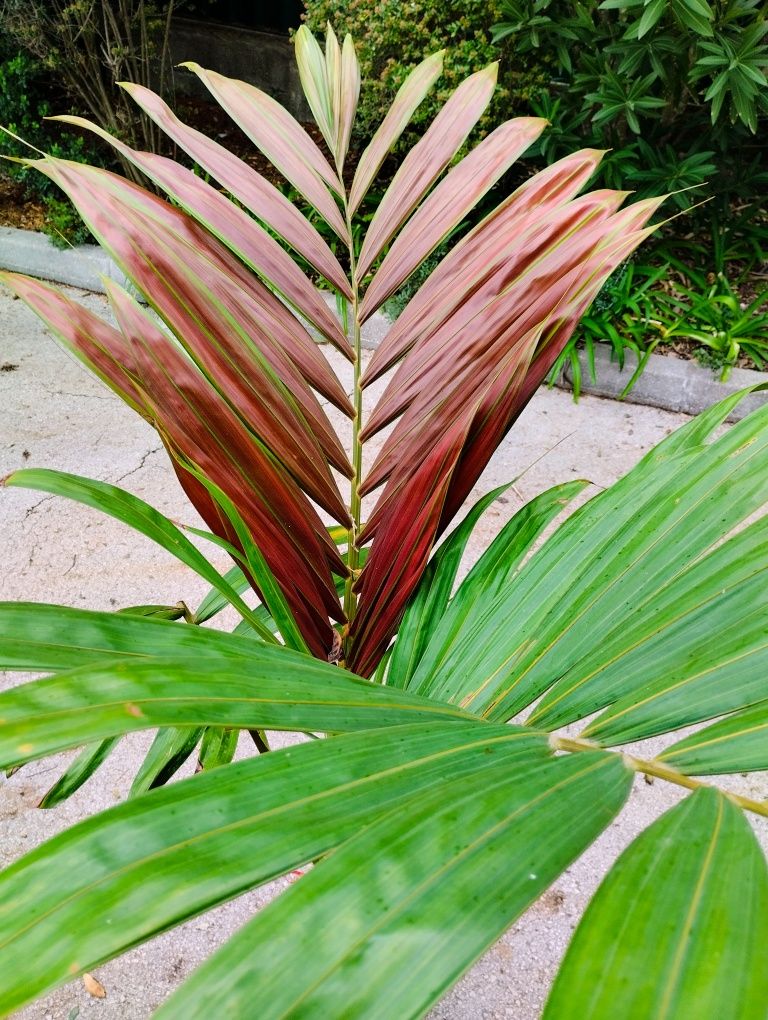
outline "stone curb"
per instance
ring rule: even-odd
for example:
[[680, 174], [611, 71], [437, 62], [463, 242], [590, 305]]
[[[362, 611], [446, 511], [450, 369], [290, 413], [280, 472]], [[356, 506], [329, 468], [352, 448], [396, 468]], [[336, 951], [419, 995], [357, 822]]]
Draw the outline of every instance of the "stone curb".
[[[612, 358], [608, 344], [598, 346], [595, 351], [596, 381], [592, 379], [585, 352], [579, 354], [582, 372], [581, 392], [693, 415], [697, 414], [734, 391], [768, 381], [768, 373], [734, 368], [728, 381], [722, 384], [714, 373], [694, 362], [652, 354], [638, 380], [626, 398], [620, 398], [637, 365], [635, 353], [628, 350], [623, 372]], [[96, 245], [82, 245], [72, 249], [57, 249], [43, 233], [0, 226], [0, 268], [104, 294], [104, 288], [100, 275], [109, 277], [131, 289], [124, 276], [110, 258]], [[366, 324], [363, 337], [364, 347], [375, 348], [387, 331], [389, 320], [379, 311]], [[768, 393], [752, 394], [741, 402], [728, 419], [734, 422], [768, 401]], [[572, 390], [572, 370], [567, 367], [557, 385]], [[332, 295], [322, 293], [331, 308], [335, 305]]]
[[[595, 350], [596, 380], [593, 380], [585, 351], [578, 352], [581, 369], [581, 393], [622, 400], [631, 403], [648, 405], [671, 411], [695, 415], [732, 393], [750, 386], [768, 383], [768, 373], [735, 368], [726, 382], [720, 382], [717, 374], [693, 361], [651, 354], [643, 371], [626, 397], [620, 397], [639, 362], [633, 351], [626, 351], [624, 370], [620, 369], [618, 363], [611, 359], [612, 351], [609, 344], [597, 346]], [[733, 411], [727, 420], [737, 421], [768, 401], [768, 392], [748, 395]], [[572, 371], [569, 365], [556, 385], [572, 390]]]
[[[68, 249], [56, 248], [45, 234], [16, 228], [0, 227], [0, 269], [26, 274], [34, 277], [99, 293], [106, 293], [101, 276], [108, 276], [134, 294], [133, 287], [110, 257], [96, 245], [86, 244]], [[386, 333], [390, 321], [383, 313], [377, 312], [366, 322], [363, 335], [363, 346], [368, 349], [374, 349]], [[331, 309], [335, 310], [335, 298], [326, 291], [320, 291], [321, 296]]]
[[66, 249], [56, 248], [45, 234], [11, 227], [0, 227], [0, 268], [104, 294], [104, 286], [100, 276], [104, 275], [124, 285], [127, 281], [113, 261], [96, 245], [86, 244]]

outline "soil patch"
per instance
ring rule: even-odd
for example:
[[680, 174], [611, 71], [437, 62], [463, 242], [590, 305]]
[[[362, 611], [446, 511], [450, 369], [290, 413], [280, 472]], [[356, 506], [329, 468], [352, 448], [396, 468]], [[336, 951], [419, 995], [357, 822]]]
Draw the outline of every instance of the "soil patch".
[[41, 202], [26, 196], [24, 186], [19, 183], [0, 176], [0, 226], [12, 227], [37, 231], [43, 231], [45, 224], [45, 208]]

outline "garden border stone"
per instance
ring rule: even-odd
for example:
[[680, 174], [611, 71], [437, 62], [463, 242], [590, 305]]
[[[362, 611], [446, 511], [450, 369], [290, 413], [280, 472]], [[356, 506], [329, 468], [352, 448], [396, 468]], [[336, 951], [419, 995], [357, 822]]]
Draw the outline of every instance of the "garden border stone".
[[9, 227], [0, 227], [0, 268], [100, 293], [106, 292], [100, 275], [107, 276], [125, 286], [127, 280], [111, 259], [97, 245], [85, 244], [65, 249], [57, 248], [44, 233]]
[[[651, 354], [643, 371], [626, 397], [620, 397], [637, 366], [638, 358], [634, 351], [626, 351], [623, 371], [612, 355], [612, 349], [606, 343], [595, 348], [595, 379], [593, 379], [586, 352], [579, 351], [582, 393], [653, 406], [672, 411], [696, 415], [731, 393], [755, 385], [768, 385], [768, 373], [734, 367], [727, 381], [721, 382], [716, 374], [694, 361]], [[742, 401], [729, 417], [729, 421], [738, 421], [759, 406], [768, 402], [768, 391], [751, 395]], [[556, 385], [568, 389], [573, 389], [571, 367], [567, 366]]]
[[[652, 354], [638, 380], [625, 398], [620, 398], [637, 365], [637, 355], [627, 350], [623, 371], [612, 357], [612, 352], [607, 344], [595, 348], [596, 379], [593, 380], [585, 351], [578, 352], [581, 368], [581, 392], [693, 415], [699, 413], [730, 393], [749, 386], [768, 383], [768, 373], [735, 368], [726, 382], [720, 382], [714, 373], [693, 361]], [[102, 274], [130, 288], [124, 276], [115, 264], [98, 246], [85, 244], [69, 249], [58, 249], [43, 233], [0, 226], [0, 268], [104, 294]], [[388, 329], [388, 318], [379, 311], [366, 324], [363, 335], [363, 345], [368, 348], [376, 347]], [[768, 400], [767, 392], [753, 394], [741, 402], [729, 420], [738, 420]], [[572, 390], [572, 369], [568, 365], [556, 384], [561, 387]], [[330, 306], [334, 308], [334, 300], [329, 294], [323, 294]]]

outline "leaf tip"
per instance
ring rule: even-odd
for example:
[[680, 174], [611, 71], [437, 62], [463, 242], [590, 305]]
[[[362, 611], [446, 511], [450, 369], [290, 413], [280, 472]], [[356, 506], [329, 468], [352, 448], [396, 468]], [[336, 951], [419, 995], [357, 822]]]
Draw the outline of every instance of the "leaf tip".
[[491, 63], [480, 73], [485, 73], [494, 84], [498, 81], [499, 61], [497, 60]]

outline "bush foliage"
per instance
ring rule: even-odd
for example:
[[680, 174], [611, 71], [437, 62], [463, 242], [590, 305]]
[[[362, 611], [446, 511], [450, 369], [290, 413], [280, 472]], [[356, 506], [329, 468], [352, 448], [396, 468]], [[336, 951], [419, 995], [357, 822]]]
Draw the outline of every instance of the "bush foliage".
[[491, 37], [493, 24], [502, 19], [502, 6], [498, 0], [413, 0], [405, 5], [396, 0], [354, 0], [342, 6], [333, 0], [307, 0], [305, 22], [313, 32], [324, 33], [327, 21], [344, 33], [350, 33], [356, 40], [363, 82], [356, 126], [358, 137], [369, 138], [388, 111], [394, 96], [410, 70], [426, 55], [445, 48], [444, 75], [417, 112], [401, 146], [403, 152], [425, 124], [429, 123], [457, 85], [469, 75], [500, 58], [499, 85], [494, 100], [479, 126], [485, 131], [520, 111], [547, 79], [538, 67], [538, 61], [509, 60], [510, 46], [494, 46]]
[[[86, 145], [84, 138], [71, 134], [63, 135], [45, 123], [44, 118], [53, 112], [52, 97], [57, 93], [50, 76], [36, 59], [29, 55], [15, 50], [7, 45], [0, 47], [0, 124], [19, 138], [59, 158], [99, 162], [94, 147]], [[46, 214], [45, 230], [56, 244], [79, 243], [91, 236], [69, 203], [62, 200], [59, 188], [49, 179], [7, 159], [2, 165], [2, 174], [23, 184], [26, 194], [44, 203]], [[1, 141], [3, 155], [24, 159], [30, 155], [29, 146], [6, 133]]]
[[708, 185], [704, 190], [675, 195], [675, 205], [684, 209], [707, 195], [730, 196], [735, 192], [753, 202], [762, 191], [761, 159], [766, 153], [753, 143], [760, 118], [768, 114], [768, 96], [765, 4], [752, 0], [726, 0], [712, 5], [703, 0], [667, 3], [656, 0], [616, 0], [581, 2], [566, 0], [502, 0], [503, 20], [494, 27], [494, 39], [514, 47], [515, 55], [548, 69], [547, 84], [533, 100], [534, 111], [552, 121], [554, 129], [539, 149], [548, 161], [582, 143], [613, 150], [602, 169], [607, 185], [651, 193]]

